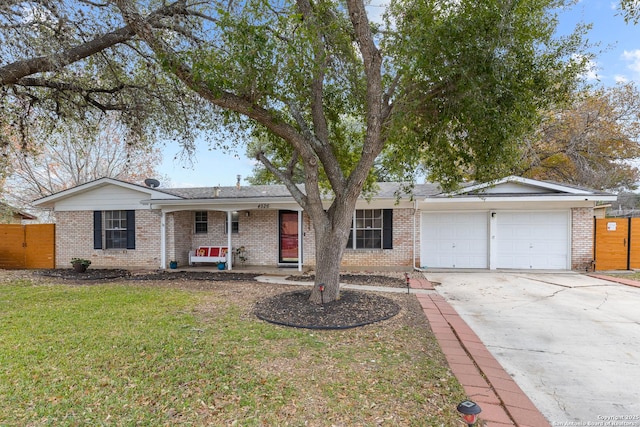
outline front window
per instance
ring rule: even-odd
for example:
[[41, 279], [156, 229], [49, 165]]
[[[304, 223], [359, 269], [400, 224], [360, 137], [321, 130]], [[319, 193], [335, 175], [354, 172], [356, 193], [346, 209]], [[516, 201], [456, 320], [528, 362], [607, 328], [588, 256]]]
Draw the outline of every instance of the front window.
[[208, 216], [206, 211], [202, 211], [198, 212], [195, 212], [195, 233], [198, 234], [206, 234], [208, 231]]
[[[239, 212], [235, 211], [233, 212], [232, 213], [231, 218], [232, 233], [235, 234], [239, 232]], [[224, 233], [227, 234], [228, 230], [228, 216], [225, 216], [225, 224]]]
[[105, 249], [127, 249], [127, 218], [126, 211], [104, 211], [105, 218], [105, 222], [104, 226], [105, 230]]
[[[355, 249], [382, 249], [383, 223], [383, 209], [372, 209], [368, 210], [355, 210], [354, 217], [347, 247]], [[355, 234], [355, 240], [353, 237]]]

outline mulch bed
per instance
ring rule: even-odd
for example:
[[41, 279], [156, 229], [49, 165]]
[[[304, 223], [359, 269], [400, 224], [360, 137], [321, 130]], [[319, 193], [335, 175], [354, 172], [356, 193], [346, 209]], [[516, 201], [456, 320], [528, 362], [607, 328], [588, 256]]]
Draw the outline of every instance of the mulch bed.
[[255, 308], [255, 313], [258, 318], [273, 323], [287, 326], [312, 329], [346, 329], [360, 326], [388, 319], [396, 315], [400, 310], [400, 306], [392, 300], [376, 294], [354, 291], [341, 291], [339, 300], [324, 304], [316, 304], [309, 301], [311, 291], [304, 290], [285, 293], [257, 302]]
[[134, 274], [127, 270], [119, 269], [101, 269], [91, 268], [80, 274], [72, 269], [61, 269], [39, 270], [38, 274], [45, 276], [58, 278], [75, 281], [101, 281], [117, 279], [122, 279], [140, 281], [239, 281], [253, 280], [261, 274], [222, 272], [188, 272], [184, 271], [168, 273], [163, 271]]
[[[316, 329], [343, 329], [352, 328], [385, 320], [395, 316], [400, 310], [400, 306], [390, 299], [375, 293], [347, 290], [341, 291], [339, 300], [319, 305], [309, 301], [310, 290], [305, 289], [300, 291], [282, 293], [256, 302], [254, 313], [258, 318], [276, 324], [294, 327]], [[166, 272], [162, 271], [131, 274], [131, 271], [120, 269], [103, 269], [91, 268], [82, 273], [69, 269], [39, 270], [38, 275], [58, 278], [78, 284], [86, 284], [118, 280], [147, 281], [158, 281], [164, 283], [185, 284], [192, 281], [209, 282], [252, 281], [261, 274], [251, 273], [223, 272]], [[340, 276], [341, 283], [394, 287], [406, 287], [406, 281], [397, 277], [370, 274], [344, 274]], [[307, 275], [305, 276], [290, 276], [287, 280], [313, 281], [315, 276]]]
[[37, 270], [35, 273], [42, 276], [60, 278], [66, 280], [91, 281], [92, 280], [110, 280], [130, 277], [131, 273], [127, 270], [121, 269], [101, 269], [89, 268], [84, 272], [80, 273], [71, 268], [69, 269], [55, 269]]

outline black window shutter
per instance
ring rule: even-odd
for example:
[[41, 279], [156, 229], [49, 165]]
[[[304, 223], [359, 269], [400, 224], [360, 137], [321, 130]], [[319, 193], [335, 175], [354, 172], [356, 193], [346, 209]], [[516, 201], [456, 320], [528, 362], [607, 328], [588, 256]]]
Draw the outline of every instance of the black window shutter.
[[102, 211], [93, 211], [94, 229], [94, 249], [102, 249]]
[[135, 249], [135, 210], [126, 210], [127, 232], [127, 249]]
[[383, 209], [383, 249], [393, 249], [393, 209]]

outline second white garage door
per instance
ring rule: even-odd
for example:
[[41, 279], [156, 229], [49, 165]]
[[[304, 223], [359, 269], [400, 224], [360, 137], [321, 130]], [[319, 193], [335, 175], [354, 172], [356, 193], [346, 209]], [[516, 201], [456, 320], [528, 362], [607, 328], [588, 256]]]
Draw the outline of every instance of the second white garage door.
[[567, 211], [545, 212], [498, 212], [497, 214], [497, 229], [495, 242], [497, 246], [496, 255], [496, 267], [508, 269], [568, 269], [569, 216]]

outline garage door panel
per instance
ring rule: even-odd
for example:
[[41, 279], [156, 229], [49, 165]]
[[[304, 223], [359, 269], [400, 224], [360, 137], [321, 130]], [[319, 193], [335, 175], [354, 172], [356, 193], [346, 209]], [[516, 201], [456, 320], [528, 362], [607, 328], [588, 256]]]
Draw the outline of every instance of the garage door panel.
[[443, 241], [435, 241], [435, 248], [442, 253], [443, 252], [447, 252], [447, 253], [452, 249], [454, 245], [454, 241], [445, 240]]
[[463, 213], [422, 213], [422, 229], [421, 264], [426, 267], [455, 268], [488, 268], [488, 237], [487, 212], [465, 212]]
[[568, 213], [564, 210], [554, 212], [502, 212], [498, 213], [496, 238], [497, 252], [496, 268], [537, 269], [567, 269], [568, 250], [568, 234], [569, 226]]
[[[500, 244], [507, 244], [508, 249], [513, 252], [518, 253], [527, 253], [531, 247], [527, 241], [523, 240], [517, 240], [513, 241], [504, 241]], [[514, 236], [518, 239], [523, 239], [523, 236]]]

